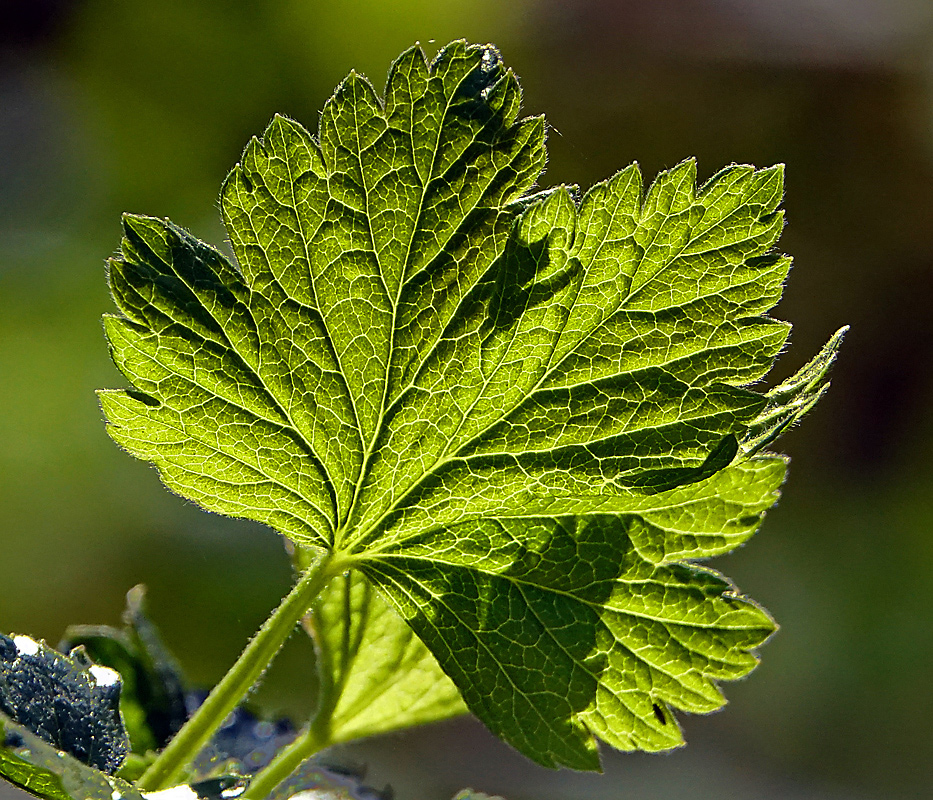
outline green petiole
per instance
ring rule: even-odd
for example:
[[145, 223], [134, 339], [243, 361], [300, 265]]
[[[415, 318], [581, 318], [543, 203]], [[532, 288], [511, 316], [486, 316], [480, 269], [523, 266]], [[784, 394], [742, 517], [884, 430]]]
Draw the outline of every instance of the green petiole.
[[167, 788], [179, 782], [183, 776], [185, 768], [208, 742], [229, 715], [248, 693], [272, 662], [280, 649], [320, 592], [334, 576], [344, 570], [343, 564], [330, 553], [325, 553], [307, 569], [295, 586], [255, 635], [238, 659], [200, 707], [141, 777], [137, 784], [140, 791], [155, 791]]

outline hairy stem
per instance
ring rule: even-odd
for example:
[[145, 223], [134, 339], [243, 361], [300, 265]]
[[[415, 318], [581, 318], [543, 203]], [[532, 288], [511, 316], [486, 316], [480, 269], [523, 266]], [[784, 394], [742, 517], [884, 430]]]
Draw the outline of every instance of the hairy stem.
[[214, 688], [209, 696], [137, 782], [140, 791], [157, 791], [171, 786], [178, 782], [185, 768], [207, 743], [266, 670], [303, 615], [307, 612], [316, 597], [341, 567], [328, 552], [310, 566], [291, 591], [263, 625], [225, 676]]
[[[318, 707], [307, 727], [291, 744], [281, 750], [270, 763], [253, 777], [242, 800], [263, 800], [283, 781], [287, 778], [306, 760], [331, 744], [331, 727], [333, 715], [343, 689], [350, 662], [350, 642], [352, 613], [350, 605], [350, 579], [345, 577], [344, 590], [344, 635], [342, 640], [341, 677], [335, 682], [329, 653], [324, 662], [318, 662], [321, 690]], [[328, 649], [324, 647], [321, 652], [328, 653]]]

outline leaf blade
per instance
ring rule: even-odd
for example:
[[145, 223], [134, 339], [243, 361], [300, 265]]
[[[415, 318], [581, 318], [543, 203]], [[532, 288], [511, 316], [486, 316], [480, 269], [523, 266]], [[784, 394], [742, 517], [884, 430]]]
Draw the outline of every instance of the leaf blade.
[[[628, 568], [693, 599], [696, 615], [715, 606], [727, 626], [732, 588], [714, 573], [681, 562], [726, 553], [752, 536], [784, 478], [784, 460], [753, 457], [821, 398], [837, 340], [791, 382], [766, 395], [748, 388], [766, 374], [787, 339], [789, 326], [766, 315], [779, 299], [791, 260], [773, 251], [782, 226], [783, 169], [731, 165], [699, 187], [692, 159], [663, 172], [646, 189], [636, 164], [578, 196], [569, 187], [531, 193], [545, 159], [543, 119], [519, 119], [521, 90], [493, 47], [454, 42], [428, 64], [417, 47], [402, 54], [391, 70], [384, 100], [363, 77], [351, 73], [324, 108], [317, 136], [280, 116], [247, 149], [223, 186], [221, 205], [237, 264], [165, 221], [128, 217], [122, 255], [111, 263], [111, 286], [123, 316], [106, 322], [114, 357], [134, 389], [100, 395], [112, 436], [135, 455], [154, 461], [168, 486], [211, 509], [268, 523], [300, 545], [331, 549], [361, 567], [409, 620], [485, 722], [542, 764], [598, 767], [594, 734], [619, 747], [663, 748], [681, 741], [665, 703], [698, 712], [722, 702], [713, 682], [745, 674], [773, 623], [755, 604], [736, 598], [758, 633], [706, 632], [694, 644], [684, 620], [651, 618], [672, 659], [705, 664], [697, 675], [664, 675], [659, 662], [639, 661], [658, 689], [624, 705], [624, 670], [608, 666], [626, 648], [611, 632], [613, 615], [638, 616], [610, 604], [614, 589], [635, 604], [639, 581], [621, 581]], [[461, 559], [490, 524], [532, 550], [544, 538], [567, 540], [606, 527], [599, 562], [615, 573], [598, 603], [553, 591], [558, 579], [532, 589], [480, 568]], [[548, 678], [545, 663], [524, 674], [506, 642], [523, 642], [521, 625], [501, 641], [465, 596], [506, 624], [512, 611], [569, 665]], [[476, 661], [486, 651], [490, 685], [516, 688], [495, 707], [478, 695], [452, 646]], [[450, 617], [446, 641], [427, 620], [457, 607], [469, 623]], [[582, 652], [561, 643], [563, 621], [584, 631]], [[523, 704], [524, 732], [500, 716], [511, 703]], [[444, 531], [459, 544], [461, 562], [450, 561]]]
[[121, 677], [116, 671], [92, 663], [80, 650], [66, 656], [26, 636], [7, 636], [0, 633], [0, 710], [9, 721], [22, 726], [54, 747], [67, 752], [92, 767], [111, 774], [119, 770], [129, 751], [129, 739], [119, 712]]
[[320, 668], [328, 671], [325, 680], [327, 701], [330, 708], [327, 740], [333, 744], [466, 714], [466, 709], [454, 684], [441, 670], [433, 656], [405, 622], [387, 605], [360, 573], [353, 571], [335, 579], [319, 599], [305, 624], [316, 644]]
[[[662, 750], [682, 745], [682, 737], [669, 707], [705, 714], [725, 704], [716, 682], [745, 676], [758, 662], [753, 652], [775, 629], [773, 621], [759, 606], [740, 596], [727, 580], [710, 570], [674, 562], [653, 563], [640, 555], [630, 529], [641, 520], [640, 516], [501, 520], [444, 529], [424, 534], [421, 541], [368, 559], [363, 569], [408, 620], [461, 689], [468, 706], [498, 735], [546, 767], [598, 768], [594, 736], [620, 749]], [[704, 511], [723, 528], [749, 516], [758, 524], [783, 475], [783, 461], [775, 458], [770, 481], [752, 485], [739, 513], [712, 503]], [[677, 509], [685, 488], [671, 491]], [[461, 663], [475, 665], [468, 673]], [[703, 488], [696, 488], [700, 504]]]

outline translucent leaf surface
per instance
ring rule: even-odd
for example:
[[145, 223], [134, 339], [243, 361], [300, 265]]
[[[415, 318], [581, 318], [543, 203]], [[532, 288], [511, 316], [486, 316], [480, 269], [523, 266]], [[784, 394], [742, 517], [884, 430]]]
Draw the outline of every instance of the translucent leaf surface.
[[336, 743], [456, 716], [467, 711], [455, 685], [439, 667], [435, 658], [401, 617], [387, 605], [360, 573], [353, 571], [333, 580], [306, 622], [314, 639], [323, 679], [322, 699], [331, 711], [320, 718], [327, 723], [326, 741]]
[[827, 371], [815, 368], [798, 389], [766, 396], [747, 388], [767, 373], [790, 328], [764, 315], [778, 301], [791, 260], [772, 250], [781, 230], [782, 169], [731, 165], [698, 189], [693, 160], [660, 174], [647, 190], [634, 164], [579, 196], [568, 187], [533, 192], [545, 160], [543, 119], [519, 119], [520, 89], [494, 49], [453, 43], [429, 65], [416, 47], [395, 61], [382, 100], [365, 78], [351, 73], [322, 111], [317, 137], [282, 116], [249, 145], [222, 189], [221, 206], [236, 264], [168, 221], [128, 215], [120, 257], [111, 263], [111, 288], [121, 314], [105, 320], [113, 356], [133, 388], [101, 393], [112, 437], [129, 451], [156, 464], [168, 486], [212, 510], [265, 522], [305, 547], [329, 549], [374, 582], [418, 632], [475, 712], [496, 732], [542, 764], [596, 768], [595, 736], [620, 747], [659, 749], [681, 741], [667, 705], [700, 712], [723, 703], [712, 681], [746, 673], [773, 623], [714, 574], [675, 562], [726, 552], [749, 537], [774, 499], [785, 468], [781, 459], [747, 460], [817, 400]]
[[[381, 555], [364, 570], [390, 596], [460, 686], [468, 705], [500, 736], [543, 765], [593, 769], [599, 765], [591, 733], [619, 749], [665, 750], [683, 743], [668, 705], [698, 713], [713, 711], [725, 702], [714, 681], [743, 677], [758, 663], [752, 651], [774, 631], [774, 623], [762, 609], [740, 596], [728, 581], [710, 570], [676, 563], [653, 563], [642, 556], [634, 544], [655, 514], [668, 522], [699, 510], [703, 516], [691, 520], [692, 555], [705, 555], [718, 549], [718, 542], [705, 552], [694, 538], [699, 530], [718, 531], [744, 517], [748, 526], [771, 502], [785, 470], [780, 458], [729, 469], [725, 473], [755, 469], [765, 472], [741, 500], [734, 496], [731, 504], [714, 502], [719, 475], [686, 489], [657, 494], [643, 515], [577, 517], [558, 519], [500, 519], [436, 529]], [[565, 675], [566, 693], [555, 693], [551, 675]], [[674, 551], [685, 549], [676, 532], [666, 531]]]

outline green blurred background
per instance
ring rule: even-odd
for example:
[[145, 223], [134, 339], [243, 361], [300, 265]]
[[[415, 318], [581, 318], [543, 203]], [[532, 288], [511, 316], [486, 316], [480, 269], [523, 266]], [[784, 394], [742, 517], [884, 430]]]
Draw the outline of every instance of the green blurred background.
[[[541, 182], [591, 184], [636, 159], [648, 175], [695, 154], [704, 178], [728, 162], [786, 163], [788, 225], [781, 246], [797, 260], [778, 315], [795, 323], [791, 346], [774, 373], [779, 379], [801, 365], [839, 325], [852, 325], [828, 398], [781, 444], [794, 459], [786, 495], [751, 545], [715, 563], [783, 623], [750, 680], [726, 687], [731, 706], [718, 715], [684, 719], [689, 747], [667, 756], [605, 754], [605, 776], [547, 772], [524, 761], [468, 719], [370, 741], [338, 754], [345, 763], [367, 765], [372, 784], [393, 783], [398, 800], [441, 800], [466, 785], [515, 800], [725, 798], [933, 798], [933, 614], [933, 337], [929, 309], [933, 295], [933, 4], [928, 0], [518, 0], [509, 4], [483, 0], [332, 0], [3, 0], [0, 13], [0, 628], [56, 640], [67, 623], [117, 623], [127, 588], [146, 582], [153, 613], [192, 677], [207, 684], [217, 679], [290, 583], [289, 567], [280, 542], [269, 530], [208, 515], [163, 490], [154, 471], [119, 451], [106, 436], [93, 389], [122, 384], [108, 357], [99, 319], [109, 308], [102, 261], [118, 246], [120, 211], [166, 216], [212, 242], [223, 243], [215, 194], [248, 139], [280, 111], [312, 127], [334, 84], [353, 67], [382, 86], [390, 59], [417, 40], [430, 52], [453, 37], [497, 44], [523, 81], [527, 113], [546, 113], [551, 126], [549, 167]], [[272, 711], [307, 713], [309, 644], [295, 636], [258, 697]]]

